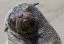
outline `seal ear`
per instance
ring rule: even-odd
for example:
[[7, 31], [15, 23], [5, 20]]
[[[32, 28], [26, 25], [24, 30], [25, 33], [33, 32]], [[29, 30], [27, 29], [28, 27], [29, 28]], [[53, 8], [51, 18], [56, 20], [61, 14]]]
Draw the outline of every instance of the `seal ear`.
[[39, 4], [40, 3], [34, 3], [33, 5], [35, 6]]

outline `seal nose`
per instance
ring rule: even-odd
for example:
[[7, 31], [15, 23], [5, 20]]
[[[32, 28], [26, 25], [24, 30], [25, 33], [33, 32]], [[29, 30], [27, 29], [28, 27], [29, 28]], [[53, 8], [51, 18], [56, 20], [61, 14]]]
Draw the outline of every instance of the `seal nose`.
[[23, 13], [18, 15], [18, 18], [21, 18], [28, 19], [30, 15], [29, 14], [28, 12], [23, 12]]
[[20, 18], [24, 17], [23, 16], [23, 14], [17, 16]]
[[23, 14], [20, 10], [17, 14], [18, 18], [22, 18], [23, 16]]

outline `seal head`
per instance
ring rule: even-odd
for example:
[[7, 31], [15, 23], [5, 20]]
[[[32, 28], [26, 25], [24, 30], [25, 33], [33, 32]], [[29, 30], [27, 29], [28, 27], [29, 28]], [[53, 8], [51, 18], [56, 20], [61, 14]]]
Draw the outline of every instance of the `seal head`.
[[16, 32], [21, 33], [30, 33], [34, 31], [38, 30], [39, 21], [38, 20], [38, 16], [35, 15], [38, 13], [38, 9], [34, 6], [38, 4], [39, 3], [34, 4], [30, 4], [24, 3], [22, 4], [20, 4], [13, 8], [13, 12], [10, 13], [8, 22], [9, 26], [10, 29]]

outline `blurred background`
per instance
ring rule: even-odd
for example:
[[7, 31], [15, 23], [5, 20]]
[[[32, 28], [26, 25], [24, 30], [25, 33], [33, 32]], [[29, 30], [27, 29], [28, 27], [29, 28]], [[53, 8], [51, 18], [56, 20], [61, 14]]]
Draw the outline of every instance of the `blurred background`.
[[24, 2], [33, 3], [31, 4], [39, 2], [40, 4], [36, 6], [43, 14], [47, 19], [51, 25], [52, 25], [59, 35], [61, 39], [63, 44], [64, 44], [64, 0], [0, 0], [0, 44], [5, 44], [5, 43], [7, 39], [6, 33], [4, 31], [4, 20], [6, 15], [11, 8], [18, 3], [23, 2]]

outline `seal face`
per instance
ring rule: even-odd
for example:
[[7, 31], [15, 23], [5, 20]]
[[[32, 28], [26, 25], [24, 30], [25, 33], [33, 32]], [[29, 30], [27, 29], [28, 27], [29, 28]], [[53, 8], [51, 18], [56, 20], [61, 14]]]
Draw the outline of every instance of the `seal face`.
[[[22, 34], [23, 35], [27, 34], [27, 33], [31, 33], [38, 30], [38, 26], [39, 26], [39, 18], [38, 17], [40, 16], [36, 14], [39, 14], [39, 12], [38, 9], [34, 6], [38, 4], [35, 4], [33, 5], [33, 4], [24, 3], [14, 6], [11, 11], [10, 14], [8, 14], [8, 16], [7, 16], [8, 18], [7, 18], [7, 21], [8, 23], [7, 24], [8, 24], [8, 28], [10, 28], [13, 31], [20, 34], [20, 35]], [[37, 16], [36, 16], [37, 15]]]
[[60, 38], [54, 29], [49, 23], [43, 15], [35, 6], [36, 5], [38, 5], [38, 3], [32, 4], [25, 3], [21, 3], [17, 5], [12, 8], [6, 16], [5, 21], [5, 32], [7, 32], [8, 39], [7, 44], [23, 44], [22, 42], [23, 40], [24, 44], [62, 44], [61, 43], [61, 42]]
[[[19, 10], [15, 10], [16, 9], [18, 8], [14, 8], [15, 11], [16, 13], [15, 12], [14, 17], [11, 13], [9, 20], [9, 25], [12, 30], [18, 31], [20, 33], [26, 33], [34, 31], [38, 29], [38, 22], [39, 24], [37, 17], [33, 14], [38, 12], [34, 12], [37, 10], [33, 5], [28, 5], [26, 3], [24, 7], [20, 7], [22, 8]], [[24, 5], [24, 4], [23, 3], [23, 5]], [[14, 28], [15, 29], [13, 29], [13, 28]]]

